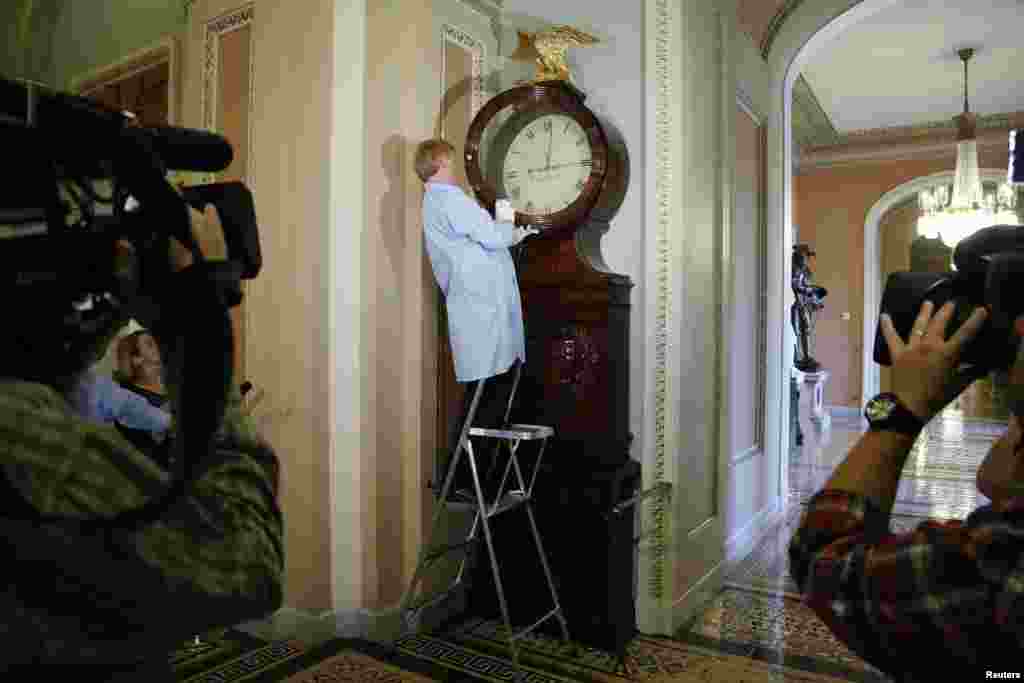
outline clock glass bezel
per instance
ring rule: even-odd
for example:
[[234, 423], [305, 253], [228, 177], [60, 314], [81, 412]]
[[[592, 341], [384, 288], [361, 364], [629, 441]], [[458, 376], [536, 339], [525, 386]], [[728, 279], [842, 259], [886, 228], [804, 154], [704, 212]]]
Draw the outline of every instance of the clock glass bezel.
[[[591, 167], [583, 188], [568, 206], [551, 214], [518, 212], [518, 221], [541, 227], [547, 233], [582, 223], [596, 203], [606, 176], [608, 164], [608, 147], [606, 137], [597, 119], [572, 92], [559, 83], [541, 83], [510, 89], [490, 100], [476, 116], [470, 126], [465, 147], [465, 162], [467, 178], [475, 193], [486, 206], [493, 206], [500, 190], [484, 173], [480, 166], [480, 146], [484, 130], [501, 111], [512, 108], [510, 120], [520, 117], [527, 123], [521, 123], [506, 136], [509, 145], [514, 138], [516, 132], [529, 123], [545, 115], [558, 114], [574, 119], [586, 136], [591, 152]], [[493, 148], [487, 154], [496, 154], [503, 166], [505, 156]]]

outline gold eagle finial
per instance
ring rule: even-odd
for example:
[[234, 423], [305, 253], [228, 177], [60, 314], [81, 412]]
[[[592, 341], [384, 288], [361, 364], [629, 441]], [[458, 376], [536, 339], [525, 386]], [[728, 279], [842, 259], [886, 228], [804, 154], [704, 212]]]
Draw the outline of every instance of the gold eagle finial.
[[566, 61], [566, 55], [568, 47], [581, 47], [593, 45], [600, 42], [596, 37], [567, 25], [560, 25], [535, 33], [518, 32], [520, 48], [526, 50], [532, 47], [538, 55], [536, 59], [537, 67], [534, 83], [545, 81], [560, 80], [572, 83], [573, 79]]

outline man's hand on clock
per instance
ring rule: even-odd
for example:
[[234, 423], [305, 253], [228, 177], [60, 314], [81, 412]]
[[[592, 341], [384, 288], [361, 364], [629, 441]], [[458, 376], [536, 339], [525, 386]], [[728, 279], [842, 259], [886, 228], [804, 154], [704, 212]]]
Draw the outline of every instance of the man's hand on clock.
[[526, 226], [514, 228], [512, 246], [519, 244], [521, 242], [528, 237], [537, 234], [541, 231], [533, 226], [528, 225]]
[[882, 314], [880, 324], [892, 358], [892, 390], [910, 411], [926, 422], [941, 410], [972, 382], [985, 373], [975, 368], [959, 372], [957, 368], [962, 348], [980, 331], [988, 312], [982, 307], [977, 308], [966, 322], [946, 341], [944, 334], [955, 309], [954, 302], [947, 302], [933, 317], [934, 305], [931, 301], [925, 301], [913, 326], [908, 341], [902, 340], [896, 331], [889, 314]]

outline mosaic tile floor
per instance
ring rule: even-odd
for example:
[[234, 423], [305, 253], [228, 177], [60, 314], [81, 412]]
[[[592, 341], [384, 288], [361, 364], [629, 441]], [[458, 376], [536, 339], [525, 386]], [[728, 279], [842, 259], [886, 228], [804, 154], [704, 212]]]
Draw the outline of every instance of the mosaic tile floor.
[[[789, 576], [786, 550], [802, 511], [802, 503], [820, 489], [864, 429], [858, 418], [833, 420], [830, 429], [820, 430], [802, 415], [805, 443], [792, 452], [789, 466], [790, 506], [775, 530], [764, 538], [750, 555], [729, 570], [723, 591], [677, 636], [684, 641], [716, 648], [732, 654], [853, 681], [878, 682], [890, 680], [839, 643], [808, 608], [801, 603], [796, 585]], [[909, 531], [925, 517], [945, 518], [962, 517], [989, 501], [975, 488], [975, 474], [991, 443], [1005, 431], [1005, 422], [968, 416], [955, 406], [934, 420], [920, 437], [904, 470], [891, 523], [892, 531]]]

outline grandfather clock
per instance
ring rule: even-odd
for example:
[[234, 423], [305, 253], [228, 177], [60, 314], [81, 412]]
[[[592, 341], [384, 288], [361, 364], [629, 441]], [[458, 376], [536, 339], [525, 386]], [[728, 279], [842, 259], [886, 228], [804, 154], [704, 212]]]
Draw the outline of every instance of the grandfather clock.
[[[635, 495], [640, 485], [640, 465], [629, 457], [629, 349], [630, 277], [610, 272], [601, 254], [601, 241], [624, 198], [629, 181], [629, 157], [620, 131], [584, 106], [584, 94], [565, 81], [547, 81], [508, 90], [486, 104], [471, 124], [465, 148], [467, 177], [479, 200], [493, 210], [495, 199], [507, 196], [517, 211], [516, 222], [541, 227], [541, 233], [524, 241], [514, 253], [524, 310], [527, 359], [513, 421], [551, 425], [556, 434], [544, 457], [544, 471], [533, 494], [539, 529], [573, 640], [621, 654], [635, 634], [635, 557], [633, 508], [625, 515], [610, 514], [612, 506]], [[495, 519], [496, 552], [502, 567], [512, 569], [516, 580], [505, 583], [512, 621], [520, 626], [535, 622], [548, 608], [533, 587], [543, 583], [542, 569], [532, 558], [526, 524], [520, 519]], [[488, 572], [474, 572], [471, 610], [482, 616], [494, 616], [498, 609]]]
[[519, 393], [517, 421], [552, 425], [557, 435], [552, 459], [567, 460], [580, 467], [621, 464], [629, 458], [629, 341], [630, 277], [610, 272], [601, 254], [601, 239], [624, 200], [629, 180], [629, 156], [620, 131], [584, 105], [585, 95], [567, 81], [547, 81], [506, 90], [488, 102], [472, 121], [465, 146], [465, 163], [468, 181], [481, 202], [493, 210], [495, 199], [506, 196], [517, 211], [516, 222], [540, 227], [541, 233], [524, 241], [514, 253], [523, 303], [528, 359]]

